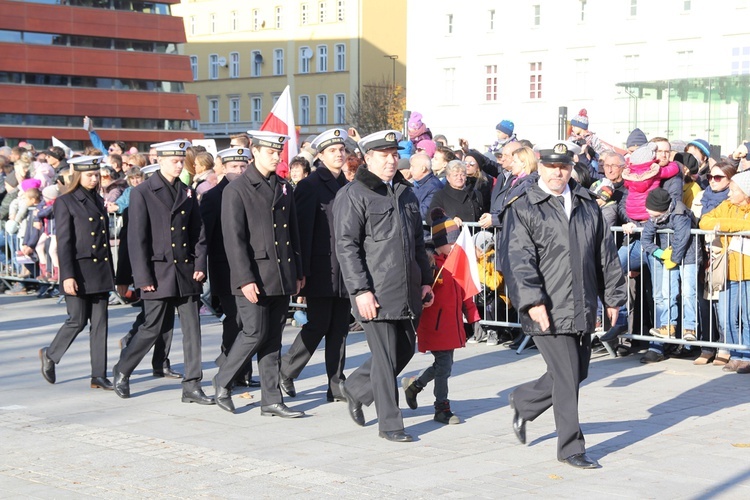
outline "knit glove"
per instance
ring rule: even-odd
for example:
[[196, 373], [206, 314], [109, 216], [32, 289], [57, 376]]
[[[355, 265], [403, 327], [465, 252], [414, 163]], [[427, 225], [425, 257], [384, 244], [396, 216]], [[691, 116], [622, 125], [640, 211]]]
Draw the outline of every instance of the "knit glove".
[[662, 249], [658, 249], [652, 253], [653, 257], [660, 260], [663, 260], [663, 256], [664, 252]]
[[664, 263], [665, 268], [669, 270], [675, 268], [678, 264], [671, 260], [672, 252], [672, 248], [671, 246], [664, 250], [661, 257]]

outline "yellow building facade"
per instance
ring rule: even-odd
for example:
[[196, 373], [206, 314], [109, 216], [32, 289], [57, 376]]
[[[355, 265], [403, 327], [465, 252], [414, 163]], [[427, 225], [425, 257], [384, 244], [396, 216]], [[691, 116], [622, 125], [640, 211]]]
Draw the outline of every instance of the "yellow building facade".
[[295, 121], [302, 138], [334, 126], [348, 124], [349, 110], [364, 85], [391, 82], [404, 86], [406, 77], [406, 2], [402, 0], [184, 0], [172, 8], [173, 15], [183, 17], [188, 42], [180, 50], [190, 57], [195, 82], [186, 84], [186, 91], [198, 95], [200, 114], [196, 119], [197, 127], [207, 138], [226, 139], [230, 135], [259, 127], [286, 86], [290, 85]]

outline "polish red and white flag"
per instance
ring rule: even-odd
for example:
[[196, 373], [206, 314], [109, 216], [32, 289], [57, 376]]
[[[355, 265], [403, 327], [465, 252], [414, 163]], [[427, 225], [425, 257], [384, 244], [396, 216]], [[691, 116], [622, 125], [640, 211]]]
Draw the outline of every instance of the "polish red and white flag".
[[273, 132], [286, 135], [290, 137], [281, 155], [281, 161], [277, 169], [276, 173], [282, 177], [288, 177], [288, 167], [289, 161], [297, 155], [299, 151], [297, 132], [295, 127], [294, 116], [291, 99], [290, 87], [287, 85], [285, 89], [272, 108], [270, 113], [261, 126], [260, 130]]
[[464, 225], [456, 242], [451, 249], [445, 261], [443, 268], [451, 273], [454, 279], [463, 289], [466, 297], [470, 297], [479, 293], [481, 287], [475, 248], [471, 234], [467, 226]]

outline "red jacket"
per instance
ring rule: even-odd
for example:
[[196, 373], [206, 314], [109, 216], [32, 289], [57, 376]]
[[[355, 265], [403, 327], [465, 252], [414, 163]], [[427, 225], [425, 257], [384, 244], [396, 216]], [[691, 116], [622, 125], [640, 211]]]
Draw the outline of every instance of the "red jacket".
[[[451, 273], [443, 269], [438, 280], [433, 287], [434, 302], [430, 307], [423, 309], [417, 330], [418, 338], [418, 347], [420, 352], [451, 350], [457, 348], [464, 347], [466, 343], [466, 335], [463, 320], [463, 311], [465, 307], [468, 323], [474, 323], [481, 319], [472, 297], [465, 297], [463, 290], [454, 279]], [[436, 269], [440, 269], [446, 260], [444, 255], [435, 255], [435, 261]]]

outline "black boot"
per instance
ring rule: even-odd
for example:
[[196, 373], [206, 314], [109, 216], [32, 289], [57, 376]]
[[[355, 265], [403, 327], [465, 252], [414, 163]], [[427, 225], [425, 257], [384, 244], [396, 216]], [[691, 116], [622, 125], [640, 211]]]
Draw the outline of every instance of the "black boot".
[[458, 424], [461, 422], [459, 417], [455, 415], [451, 412], [450, 405], [449, 401], [434, 404], [435, 410], [434, 421], [444, 424]]
[[409, 407], [414, 410], [418, 408], [417, 398], [417, 394], [423, 390], [423, 388], [419, 382], [416, 377], [404, 377], [402, 380], [402, 386], [404, 390], [406, 402]]

